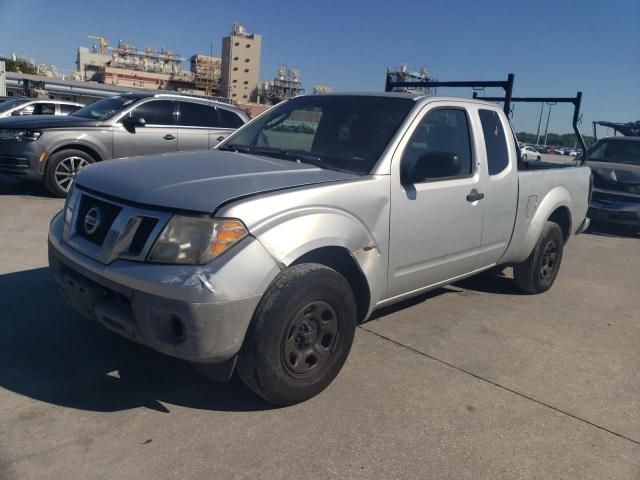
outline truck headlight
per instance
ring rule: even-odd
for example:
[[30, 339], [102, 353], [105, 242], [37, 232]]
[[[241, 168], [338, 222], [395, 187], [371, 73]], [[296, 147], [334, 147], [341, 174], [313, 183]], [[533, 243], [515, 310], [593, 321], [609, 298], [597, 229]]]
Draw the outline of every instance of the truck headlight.
[[235, 243], [249, 234], [241, 220], [234, 219], [197, 217], [174, 215], [156, 241], [149, 256], [149, 261], [182, 264], [205, 264], [228, 249]]
[[27, 142], [36, 141], [40, 137], [42, 133], [38, 131], [29, 130], [9, 129], [0, 129], [0, 141], [4, 141]]

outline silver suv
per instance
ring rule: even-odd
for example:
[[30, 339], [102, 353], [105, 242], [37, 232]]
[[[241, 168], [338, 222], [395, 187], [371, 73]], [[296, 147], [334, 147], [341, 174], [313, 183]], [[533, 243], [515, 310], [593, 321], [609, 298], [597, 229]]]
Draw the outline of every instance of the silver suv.
[[0, 173], [6, 173], [26, 180], [42, 182], [51, 193], [57, 196], [65, 196], [78, 170], [91, 163], [108, 159], [191, 150], [208, 150], [236, 129], [248, 121], [248, 116], [243, 110], [224, 103], [177, 95], [136, 93], [109, 97], [97, 101], [66, 116], [14, 117], [0, 120]]

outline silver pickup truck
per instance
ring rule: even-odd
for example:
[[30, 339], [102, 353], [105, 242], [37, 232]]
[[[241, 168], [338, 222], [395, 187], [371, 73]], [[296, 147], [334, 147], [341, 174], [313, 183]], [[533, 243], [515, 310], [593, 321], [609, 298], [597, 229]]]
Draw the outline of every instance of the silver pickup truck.
[[495, 104], [475, 100], [393, 93], [306, 95], [280, 104], [248, 123], [210, 152], [170, 154], [96, 163], [81, 170], [63, 209], [52, 221], [49, 236], [49, 261], [64, 298], [81, 314], [132, 340], [191, 363], [218, 379], [228, 379], [235, 370], [250, 389], [274, 404], [291, 404], [310, 398], [325, 389], [340, 371], [349, 353], [357, 324], [366, 320], [375, 309], [498, 266], [513, 265], [516, 286], [529, 293], [545, 292], [554, 283], [568, 239], [588, 227], [587, 209], [590, 190], [589, 167], [525, 170], [507, 117]]

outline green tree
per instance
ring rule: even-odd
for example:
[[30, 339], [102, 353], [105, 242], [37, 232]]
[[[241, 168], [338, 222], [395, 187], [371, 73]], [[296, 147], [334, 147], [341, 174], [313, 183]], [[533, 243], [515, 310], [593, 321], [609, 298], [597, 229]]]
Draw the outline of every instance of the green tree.
[[7, 60], [5, 65], [6, 67], [6, 71], [11, 72], [15, 72], [29, 74], [37, 74], [36, 66], [23, 59], [18, 59], [16, 60]]

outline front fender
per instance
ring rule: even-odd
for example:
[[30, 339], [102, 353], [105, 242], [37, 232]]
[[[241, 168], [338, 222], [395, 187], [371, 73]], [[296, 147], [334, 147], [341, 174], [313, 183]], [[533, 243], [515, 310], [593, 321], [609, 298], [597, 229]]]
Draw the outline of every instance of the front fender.
[[68, 132], [47, 132], [51, 134], [46, 139], [46, 148], [48, 152], [54, 152], [66, 148], [73, 148], [79, 146], [87, 148], [96, 152], [100, 160], [111, 158], [111, 136], [102, 140], [91, 134], [79, 133], [70, 136]]
[[305, 207], [288, 211], [271, 218], [252, 228], [251, 232], [281, 266], [289, 266], [303, 255], [323, 247], [342, 247], [349, 252], [366, 278], [370, 290], [371, 305], [375, 305], [378, 298], [383, 294], [386, 280], [386, 262], [380, 246], [371, 232], [362, 221], [350, 213], [339, 209], [327, 207]]

